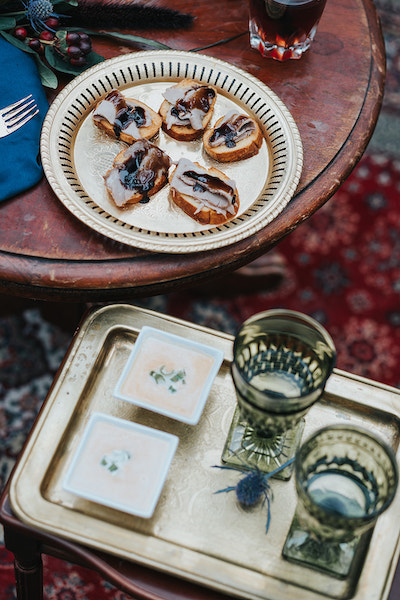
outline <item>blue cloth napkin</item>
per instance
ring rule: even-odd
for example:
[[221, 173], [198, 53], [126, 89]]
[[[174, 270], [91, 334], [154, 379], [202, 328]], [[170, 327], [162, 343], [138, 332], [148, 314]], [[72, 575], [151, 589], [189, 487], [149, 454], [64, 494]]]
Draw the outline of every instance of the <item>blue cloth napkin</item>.
[[49, 105], [38, 71], [34, 58], [0, 37], [0, 109], [16, 102], [32, 93], [40, 112], [26, 124], [14, 133], [0, 139], [0, 202], [9, 198], [30, 188], [40, 180], [43, 174], [40, 159], [39, 151], [41, 127]]

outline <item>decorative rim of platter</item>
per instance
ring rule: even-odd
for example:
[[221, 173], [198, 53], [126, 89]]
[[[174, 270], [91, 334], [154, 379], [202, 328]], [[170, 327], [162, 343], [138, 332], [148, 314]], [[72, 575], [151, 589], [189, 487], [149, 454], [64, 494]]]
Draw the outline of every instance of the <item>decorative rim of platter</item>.
[[[107, 60], [87, 70], [68, 84], [51, 104], [43, 125], [41, 140], [41, 158], [47, 180], [58, 198], [73, 215], [93, 230], [118, 242], [149, 251], [175, 253], [199, 252], [227, 246], [249, 237], [265, 227], [281, 213], [295, 193], [303, 168], [303, 150], [298, 128], [290, 112], [277, 95], [255, 77], [224, 61], [196, 53], [170, 50], [136, 52]], [[221, 171], [231, 170], [238, 185], [241, 206], [237, 215], [226, 223], [218, 226], [200, 225], [185, 215], [180, 223], [181, 216], [165, 202], [159, 213], [148, 221], [145, 211], [150, 209], [134, 204], [128, 209], [119, 209], [103, 198], [97, 187], [103, 185], [101, 174], [85, 182], [87, 167], [83, 147], [88, 143], [81, 127], [91, 127], [91, 113], [95, 105], [114, 88], [124, 93], [136, 89], [159, 93], [160, 86], [170, 86], [184, 78], [189, 78], [214, 86], [224, 111], [228, 105], [238, 106], [258, 122], [264, 135], [263, 147], [259, 155], [233, 164], [211, 162]], [[153, 213], [157, 196], [159, 192], [151, 198]], [[91, 161], [97, 162], [93, 151]], [[94, 145], [100, 151], [100, 141]], [[101, 132], [95, 135], [107, 136]]]

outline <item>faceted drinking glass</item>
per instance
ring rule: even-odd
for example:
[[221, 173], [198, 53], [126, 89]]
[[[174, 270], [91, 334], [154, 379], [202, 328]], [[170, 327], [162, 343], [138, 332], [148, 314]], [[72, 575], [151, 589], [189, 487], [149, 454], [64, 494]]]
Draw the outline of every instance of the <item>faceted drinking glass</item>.
[[398, 471], [394, 454], [388, 445], [362, 429], [349, 425], [335, 425], [319, 430], [303, 444], [297, 454], [295, 462], [295, 474], [298, 502], [295, 516], [283, 552], [286, 558], [327, 572], [338, 577], [348, 576], [357, 552], [361, 552], [365, 544], [358, 545], [361, 537], [372, 528], [378, 518], [390, 505], [394, 497], [398, 482]]
[[[256, 314], [242, 324], [234, 342], [232, 369], [232, 376], [237, 398], [237, 407], [227, 439], [222, 457], [222, 461], [232, 466], [257, 468], [264, 472], [271, 472], [293, 457], [298, 447], [304, 426], [304, 416], [312, 405], [319, 399], [324, 390], [326, 382], [334, 367], [336, 355], [334, 344], [329, 334], [317, 321], [306, 315], [291, 310], [275, 309]], [[281, 471], [280, 477], [284, 479], [290, 476], [291, 469]]]
[[290, 59], [299, 59], [310, 47], [315, 35], [319, 21], [325, 8], [326, 0], [249, 0], [249, 20], [250, 42], [251, 47], [258, 49], [263, 56], [272, 58], [282, 62]]

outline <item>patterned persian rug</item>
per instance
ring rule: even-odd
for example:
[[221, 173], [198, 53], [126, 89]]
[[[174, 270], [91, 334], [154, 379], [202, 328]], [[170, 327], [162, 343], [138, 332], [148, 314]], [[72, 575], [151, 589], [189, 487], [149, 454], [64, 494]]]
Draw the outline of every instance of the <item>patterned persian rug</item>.
[[[339, 368], [389, 384], [400, 387], [400, 218], [398, 203], [400, 188], [400, 162], [382, 156], [366, 155], [338, 194], [314, 216], [295, 231], [279, 248], [287, 262], [286, 277], [275, 290], [251, 295], [239, 295], [231, 299], [198, 297], [189, 293], [155, 297], [136, 304], [233, 334], [240, 322], [255, 313], [273, 307], [283, 307], [298, 310], [316, 318], [329, 330], [337, 346]], [[10, 318], [0, 320], [0, 362], [1, 372], [0, 395], [0, 486], [5, 482], [69, 343], [70, 336], [42, 318], [39, 309], [31, 309]], [[44, 557], [45, 597], [49, 600], [91, 600], [98, 599], [123, 600], [124, 596], [94, 574], [63, 562]], [[14, 596], [12, 557], [0, 545], [0, 600], [12, 600]]]
[[[278, 249], [286, 264], [285, 277], [275, 288], [252, 294], [238, 294], [230, 298], [188, 292], [154, 297], [135, 304], [222, 331], [234, 334], [242, 321], [253, 314], [274, 307], [290, 308], [311, 315], [323, 324], [332, 335], [338, 351], [337, 367], [400, 388], [400, 207], [400, 154], [377, 150], [373, 143], [371, 148], [339, 191], [322, 209], [281, 243]], [[72, 336], [45, 319], [39, 305], [0, 319], [0, 490], [4, 485], [37, 414]], [[49, 557], [44, 557], [44, 576], [45, 598], [49, 600], [124, 600], [125, 596], [92, 572]], [[400, 24], [393, 2], [384, 2], [381, 8], [388, 58], [388, 74], [383, 116], [398, 119], [400, 100]], [[15, 596], [12, 556], [3, 547], [0, 529], [0, 600], [13, 600]]]

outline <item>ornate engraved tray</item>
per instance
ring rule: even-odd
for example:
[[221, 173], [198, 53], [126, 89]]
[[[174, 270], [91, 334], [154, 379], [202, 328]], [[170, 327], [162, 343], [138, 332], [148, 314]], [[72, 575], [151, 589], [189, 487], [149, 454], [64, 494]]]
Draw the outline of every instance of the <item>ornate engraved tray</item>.
[[[239, 473], [212, 468], [218, 464], [236, 403], [230, 372], [233, 337], [167, 316], [121, 304], [100, 308], [88, 316], [77, 333], [20, 458], [11, 482], [10, 497], [13, 509], [20, 519], [34, 527], [66, 538], [239, 597], [254, 600], [318, 600], [327, 599], [386, 600], [399, 556], [400, 498], [399, 492], [392, 505], [378, 520], [360, 566], [343, 580], [288, 562], [280, 555], [297, 505], [293, 476], [289, 481], [273, 480], [272, 520], [269, 532], [265, 533], [266, 511], [260, 507], [250, 512], [240, 510], [233, 493], [214, 494], [219, 490], [238, 481]], [[155, 512], [150, 519], [137, 517], [85, 500], [65, 491], [62, 486], [68, 465], [90, 416], [94, 412], [104, 413], [162, 430], [178, 436], [179, 443]], [[114, 386], [144, 324], [221, 349], [225, 356], [198, 424], [192, 426], [146, 410], [113, 397]], [[399, 458], [400, 391], [336, 370], [329, 380], [323, 399], [311, 408], [306, 418], [304, 437], [323, 426], [339, 422], [357, 424], [384, 438]]]
[[[181, 253], [204, 251], [228, 245], [248, 237], [267, 225], [283, 210], [294, 194], [301, 174], [303, 162], [302, 146], [297, 126], [285, 105], [270, 89], [253, 76], [225, 62], [197, 53], [173, 51], [147, 51], [129, 54], [105, 61], [84, 72], [63, 89], [51, 105], [43, 126], [41, 142], [42, 163], [49, 183], [60, 200], [70, 212], [95, 231], [120, 242], [151, 251]], [[240, 109], [257, 120], [264, 134], [264, 140], [259, 153], [248, 159], [229, 164], [217, 163], [204, 152], [201, 141], [189, 142], [177, 142], [161, 131], [156, 142], [175, 161], [184, 156], [209, 168], [214, 165], [236, 182], [240, 201], [240, 208], [236, 217], [222, 226], [200, 225], [170, 202], [168, 185], [153, 196], [147, 204], [138, 204], [122, 209], [116, 206], [105, 189], [103, 178], [119, 151], [128, 146], [122, 142], [114, 141], [93, 124], [91, 113], [98, 101], [114, 88], [118, 88], [125, 96], [141, 100], [157, 112], [163, 100], [162, 91], [184, 78], [191, 78], [213, 85], [217, 88], [217, 100], [211, 124], [233, 108]]]

